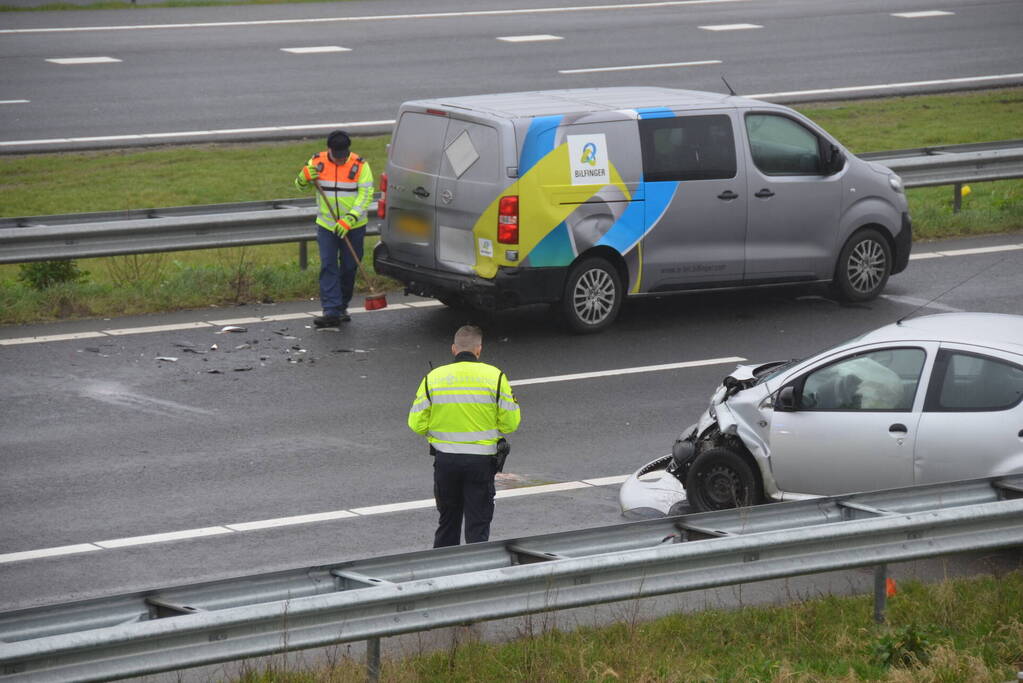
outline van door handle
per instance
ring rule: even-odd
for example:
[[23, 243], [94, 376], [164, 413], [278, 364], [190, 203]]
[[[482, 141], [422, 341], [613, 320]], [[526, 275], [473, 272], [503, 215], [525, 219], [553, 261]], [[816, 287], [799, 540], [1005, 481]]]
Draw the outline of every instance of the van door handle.
[[775, 193], [767, 188], [764, 188], [757, 192], [753, 195], [760, 198], [766, 198], [774, 196]]
[[730, 190], [727, 190], [716, 196], [721, 200], [729, 201], [738, 198], [739, 195], [734, 192]]
[[908, 431], [905, 425], [900, 423], [895, 423], [890, 426], [889, 431], [891, 433], [894, 435], [905, 435]]
[[412, 192], [417, 196], [422, 198], [426, 198], [430, 196], [430, 192], [423, 187], [419, 186]]

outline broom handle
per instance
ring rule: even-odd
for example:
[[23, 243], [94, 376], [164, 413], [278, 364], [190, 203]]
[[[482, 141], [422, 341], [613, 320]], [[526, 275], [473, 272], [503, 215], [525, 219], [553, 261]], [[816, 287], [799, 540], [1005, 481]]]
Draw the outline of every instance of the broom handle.
[[[367, 281], [371, 291], [371, 295], [376, 295], [376, 289], [375, 282], [364, 268], [358, 255], [354, 249], [346, 234], [341, 236], [352, 255], [359, 270]], [[333, 206], [328, 199], [319, 184], [315, 178], [313, 182], [315, 189], [326, 205], [331, 216], [337, 223], [340, 219], [335, 211]]]

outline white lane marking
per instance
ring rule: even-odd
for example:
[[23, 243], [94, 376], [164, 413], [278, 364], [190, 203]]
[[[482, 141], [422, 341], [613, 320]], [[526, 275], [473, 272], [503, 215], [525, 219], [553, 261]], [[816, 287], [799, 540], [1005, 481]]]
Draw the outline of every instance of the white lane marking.
[[699, 61], [681, 62], [653, 64], [606, 67], [588, 68], [570, 69], [558, 70], [558, 73], [567, 75], [574, 74], [636, 70], [685, 67], [721, 64], [721, 60], [703, 60]]
[[119, 336], [140, 333], [153, 333], [211, 327], [212, 323], [201, 321], [191, 322], [159, 325], [143, 327], [101, 330], [103, 333], [112, 336]]
[[916, 307], [927, 308], [949, 312], [963, 312], [964, 309], [954, 307], [943, 304], [914, 297], [910, 297], [897, 295], [888, 295], [884, 294], [880, 297], [887, 300]]
[[235, 531], [248, 531], [324, 521], [356, 517], [356, 513], [344, 510], [326, 512], [301, 515], [250, 522], [224, 525], [225, 528]]
[[705, 25], [697, 27], [703, 30], [714, 31], [723, 31], [746, 30], [763, 28], [763, 26], [754, 24], [744, 23], [740, 23], [736, 24], [712, 25]]
[[1023, 78], [1023, 72], [1006, 74], [920, 81], [903, 82], [869, 85], [781, 92], [752, 94], [743, 97], [764, 99], [765, 98], [840, 93], [865, 92], [896, 88], [909, 88], [968, 83], [977, 83], [1003, 79], [1016, 79]]
[[366, 516], [394, 512], [435, 507], [435, 500], [432, 498], [404, 502], [371, 506], [351, 509], [351, 512], [358, 516]]
[[11, 104], [28, 103], [31, 101], [27, 99], [15, 99], [13, 100], [0, 100], [0, 104]]
[[428, 300], [430, 301], [416, 302], [409, 302], [404, 305], [414, 308], [445, 306], [442, 302], [435, 300]]
[[925, 18], [954, 15], [955, 13], [951, 11], [933, 10], [929, 11], [916, 11], [910, 12], [892, 13], [890, 16], [902, 18]]
[[310, 47], [281, 48], [281, 51], [294, 54], [311, 54], [328, 53], [347, 52], [352, 50], [349, 48], [338, 46], [313, 46]]
[[515, 380], [511, 381], [512, 386], [518, 386], [559, 382], [621, 375], [663, 371], [745, 361], [744, 357], [722, 357], [709, 359], [657, 365], [633, 367], [591, 372], [579, 373], [545, 377]]
[[658, 2], [643, 2], [639, 3], [516, 9], [487, 10], [379, 15], [241, 21], [137, 25], [123, 25], [6, 29], [0, 30], [0, 34], [23, 33], [51, 33], [92, 31], [236, 27], [325, 23], [460, 18], [468, 17], [524, 15], [619, 10], [653, 9], [669, 7], [747, 2], [751, 0], [666, 0]]
[[82, 333], [72, 333], [20, 338], [6, 339], [0, 340], [0, 346], [7, 345], [14, 345], [30, 343], [84, 339], [103, 337], [109, 336], [102, 332], [84, 332]]
[[1023, 243], [985, 247], [981, 247], [951, 250], [918, 253], [909, 255], [910, 260], [917, 260], [980, 254], [1014, 251], [1023, 249]]
[[155, 543], [188, 539], [233, 533], [230, 529], [223, 526], [210, 527], [162, 533], [142, 536], [122, 538], [96, 542], [93, 544], [106, 549], [118, 548]]
[[35, 559], [88, 552], [103, 549], [98, 546], [93, 544], [77, 544], [71, 545], [47, 548], [43, 549], [0, 554], [0, 564]]
[[66, 65], [109, 63], [120, 63], [122, 60], [110, 57], [102, 56], [97, 57], [63, 58], [54, 58], [46, 59], [45, 61], [57, 64]]
[[532, 35], [504, 36], [496, 37], [497, 40], [511, 43], [534, 42], [552, 41], [563, 40], [563, 37], [549, 34], [536, 34]]
[[565, 491], [586, 488], [593, 488], [588, 484], [581, 481], [566, 482], [511, 489], [507, 489], [496, 492], [495, 498], [508, 498]]
[[597, 487], [608, 485], [620, 484], [627, 480], [632, 475], [620, 475], [608, 477], [582, 480], [585, 483]]

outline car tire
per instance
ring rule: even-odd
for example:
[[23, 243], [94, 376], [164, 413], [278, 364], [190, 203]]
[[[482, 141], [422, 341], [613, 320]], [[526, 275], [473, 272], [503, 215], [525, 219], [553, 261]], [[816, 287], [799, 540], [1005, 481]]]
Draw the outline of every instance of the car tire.
[[594, 257], [582, 260], [573, 267], [568, 276], [561, 302], [562, 313], [570, 328], [575, 332], [584, 334], [600, 332], [610, 325], [616, 318], [620, 310], [624, 294], [621, 278], [616, 269], [604, 259]]
[[687, 499], [696, 511], [720, 510], [754, 505], [762, 503], [762, 484], [759, 474], [745, 457], [728, 448], [722, 447], [714, 447], [705, 451], [698, 456], [690, 468], [686, 480]]
[[893, 263], [891, 249], [886, 239], [876, 230], [871, 228], [859, 231], [848, 240], [841, 252], [836, 266], [833, 283], [838, 296], [843, 300], [849, 302], [862, 302], [874, 299], [882, 292], [891, 273]]

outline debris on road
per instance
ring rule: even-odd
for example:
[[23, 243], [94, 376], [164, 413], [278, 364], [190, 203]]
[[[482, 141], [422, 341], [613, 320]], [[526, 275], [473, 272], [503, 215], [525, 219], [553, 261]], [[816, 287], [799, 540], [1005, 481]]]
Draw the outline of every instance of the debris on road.
[[175, 357], [163, 356], [158, 356], [154, 359], [157, 361], [172, 362], [177, 362], [179, 358]]
[[214, 334], [233, 333], [242, 333], [247, 332], [247, 328], [239, 326], [231, 325], [223, 327], [220, 331]]

